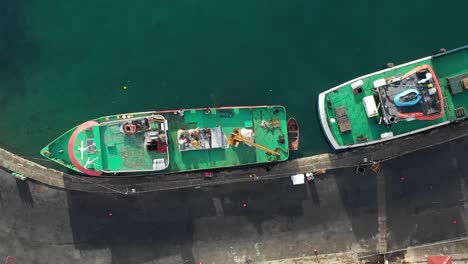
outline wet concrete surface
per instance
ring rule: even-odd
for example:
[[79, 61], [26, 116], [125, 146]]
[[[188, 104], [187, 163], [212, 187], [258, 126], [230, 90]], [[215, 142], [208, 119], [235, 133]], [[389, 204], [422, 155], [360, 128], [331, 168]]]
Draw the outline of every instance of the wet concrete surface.
[[387, 210], [389, 230], [389, 245], [391, 250], [402, 248], [409, 246], [466, 236], [468, 225], [466, 225], [467, 202], [465, 198], [467, 191], [463, 183], [468, 181], [468, 162], [464, 161], [468, 144], [466, 138], [451, 142], [447, 144], [408, 155], [397, 160], [392, 160], [385, 164], [384, 171], [386, 176], [387, 194]]
[[[362, 255], [378, 253], [378, 211], [376, 174], [368, 168], [364, 174], [356, 173], [355, 169], [334, 170], [304, 185], [292, 186], [289, 178], [191, 189], [134, 195], [84, 193], [50, 188], [33, 181], [19, 181], [5, 172], [0, 172], [0, 206], [0, 261], [8, 256], [16, 256], [18, 263], [200, 263], [255, 263], [314, 255], [313, 249], [317, 248], [319, 254], [350, 252]], [[468, 162], [463, 162], [468, 144], [468, 140], [464, 138], [453, 142], [414, 153], [383, 163], [381, 172], [385, 177], [387, 236], [389, 250], [467, 235], [465, 184], [467, 180]]]

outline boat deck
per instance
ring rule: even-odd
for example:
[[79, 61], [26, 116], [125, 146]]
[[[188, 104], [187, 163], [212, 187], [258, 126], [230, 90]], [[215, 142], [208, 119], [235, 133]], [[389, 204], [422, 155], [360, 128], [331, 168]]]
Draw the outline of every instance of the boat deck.
[[468, 91], [464, 90], [459, 93], [453, 94], [449, 85], [449, 79], [453, 77], [468, 73], [468, 46], [460, 48], [460, 51], [455, 51], [449, 54], [443, 54], [433, 57], [432, 62], [435, 72], [438, 74], [440, 85], [445, 88], [447, 96], [446, 97], [446, 101], [452, 102], [447, 104], [446, 105], [446, 111], [449, 115], [450, 120], [456, 120], [455, 111], [456, 108], [463, 107], [468, 111]]
[[[338, 146], [347, 146], [360, 144], [380, 140], [383, 133], [390, 132], [395, 136], [415, 132], [428, 127], [446, 124], [457, 119], [455, 109], [461, 107], [468, 109], [468, 92], [463, 92], [453, 95], [448, 88], [448, 82], [447, 78], [463, 73], [468, 72], [468, 48], [460, 50], [460, 51], [418, 60], [410, 63], [353, 80], [335, 88], [326, 94], [324, 98], [323, 107], [326, 117], [321, 117], [322, 123], [326, 122], [333, 138]], [[383, 114], [380, 108], [376, 117], [368, 117], [363, 102], [363, 98], [374, 94], [373, 87], [373, 82], [379, 79], [395, 76], [401, 76], [417, 67], [423, 65], [430, 65], [434, 70], [440, 83], [445, 103], [445, 115], [441, 118], [434, 120], [416, 120], [408, 122], [402, 121], [393, 124], [389, 128], [382, 120]], [[334, 109], [345, 106], [349, 127], [347, 131], [343, 133], [338, 123], [338, 116]], [[351, 84], [358, 80], [363, 80], [362, 93], [354, 94]]]
[[144, 144], [144, 133], [139, 133], [132, 135], [126, 135], [120, 131], [120, 125], [112, 125], [108, 126], [104, 126], [100, 127], [101, 147], [101, 151], [104, 153], [102, 163], [102, 168], [109, 171], [130, 171], [153, 170], [153, 160], [167, 157], [164, 153], [160, 153], [156, 151], [146, 151]]
[[[182, 115], [176, 111], [166, 112], [154, 112], [165, 117], [168, 125], [168, 149], [169, 167], [160, 173], [210, 169], [285, 160], [289, 157], [287, 142], [286, 114], [284, 107], [262, 107], [260, 108], [212, 109], [207, 113], [206, 109], [184, 110]], [[121, 132], [119, 124], [110, 126], [101, 126], [101, 146], [103, 161], [103, 169], [108, 172], [125, 171], [123, 172], [153, 170], [153, 160], [167, 158], [166, 154], [146, 150], [144, 146], [144, 136], [142, 132], [132, 135], [127, 135]], [[239, 143], [238, 147], [231, 146], [202, 149], [180, 150], [179, 141], [180, 130], [211, 128], [219, 128], [227, 138], [235, 128], [248, 128], [253, 129], [255, 136], [255, 143], [280, 153], [279, 157], [269, 154], [262, 150]], [[270, 128], [261, 128], [261, 120], [267, 120], [272, 124]], [[279, 137], [284, 137], [284, 143], [278, 143]]]

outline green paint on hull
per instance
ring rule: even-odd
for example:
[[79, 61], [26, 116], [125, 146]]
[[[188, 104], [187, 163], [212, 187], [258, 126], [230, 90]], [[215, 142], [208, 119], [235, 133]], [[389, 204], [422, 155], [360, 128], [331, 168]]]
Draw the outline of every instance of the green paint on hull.
[[[319, 109], [323, 108], [320, 118], [326, 132], [329, 131], [327, 137], [336, 149], [351, 147], [364, 142], [358, 140], [358, 137], [365, 137], [368, 143], [376, 142], [381, 139], [383, 133], [392, 132], [394, 137], [440, 124], [445, 124], [457, 120], [454, 109], [464, 107], [468, 111], [468, 91], [464, 91], [456, 94], [452, 94], [449, 88], [447, 78], [466, 73], [468, 73], [468, 46], [466, 46], [442, 55], [438, 55], [415, 61], [404, 66], [398, 66], [387, 71], [372, 74], [359, 78], [330, 90], [324, 93], [323, 100], [319, 101]], [[432, 67], [439, 81], [445, 103], [444, 115], [440, 118], [435, 120], [424, 120], [402, 121], [393, 124], [390, 128], [380, 119], [383, 117], [382, 108], [386, 105], [381, 105], [378, 110], [378, 116], [368, 118], [363, 102], [363, 98], [374, 94], [374, 87], [373, 82], [379, 79], [401, 76], [421, 65], [428, 65]], [[342, 133], [337, 122], [338, 118], [335, 113], [335, 109], [342, 106], [346, 107], [347, 113], [350, 123], [351, 131]], [[363, 80], [362, 93], [354, 94], [351, 84], [358, 80]]]
[[[78, 172], [83, 172], [74, 165], [68, 152], [68, 145], [72, 144], [71, 152], [81, 166], [96, 171], [107, 173], [140, 172], [153, 171], [159, 173], [170, 173], [212, 169], [281, 161], [287, 160], [289, 156], [286, 120], [286, 110], [281, 106], [257, 106], [255, 107], [239, 107], [202, 109], [186, 109], [182, 111], [159, 111], [127, 114], [104, 117], [93, 120], [99, 124], [90, 128], [81, 130], [77, 135], [75, 139], [69, 140], [76, 129], [80, 130], [79, 126], [67, 132], [44, 148], [41, 152], [43, 156]], [[204, 148], [187, 150], [181, 150], [179, 143], [181, 130], [192, 131], [198, 129], [210, 129], [210, 139], [218, 135], [220, 140], [204, 140]], [[255, 143], [278, 152], [279, 156], [268, 154], [263, 150], [240, 143], [237, 147], [227, 145], [227, 138], [236, 128], [240, 129], [244, 128], [249, 129], [254, 133]], [[163, 135], [167, 140], [156, 149], [148, 150], [145, 144], [147, 140], [144, 135], [150, 131], [159, 131], [159, 136]], [[124, 133], [122, 124], [132, 122], [136, 123], [146, 121], [144, 129], [133, 134]], [[154, 166], [155, 160], [161, 162], [163, 167]], [[219, 146], [211, 145], [219, 141], [225, 145]], [[270, 127], [265, 127], [262, 121], [266, 121]], [[156, 115], [157, 122], [151, 122]], [[219, 129], [220, 135], [214, 133]]]

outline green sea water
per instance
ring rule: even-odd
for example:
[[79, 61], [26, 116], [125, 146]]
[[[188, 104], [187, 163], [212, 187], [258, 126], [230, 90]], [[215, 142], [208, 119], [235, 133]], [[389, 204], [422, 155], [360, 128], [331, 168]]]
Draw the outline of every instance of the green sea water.
[[466, 17], [468, 1], [381, 1], [241, 0], [237, 1], [211, 0], [142, 0], [138, 1], [106, 0], [55, 1], [47, 0], [1, 0], [0, 6], [0, 145], [21, 155], [37, 157], [40, 149], [67, 130], [80, 123], [99, 116], [128, 112], [214, 106], [281, 104], [300, 122], [301, 134], [300, 156], [330, 151], [317, 118], [317, 97], [320, 92], [355, 77], [379, 70], [388, 62], [401, 63], [429, 55], [441, 47], [452, 48], [468, 44], [468, 21]]

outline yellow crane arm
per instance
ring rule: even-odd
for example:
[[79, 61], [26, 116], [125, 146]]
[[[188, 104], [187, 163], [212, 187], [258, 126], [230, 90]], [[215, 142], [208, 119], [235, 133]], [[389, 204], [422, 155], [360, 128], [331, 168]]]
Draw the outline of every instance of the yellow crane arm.
[[246, 144], [251, 145], [262, 150], [263, 150], [268, 153], [278, 156], [280, 156], [280, 153], [267, 148], [263, 146], [250, 141], [243, 138], [240, 134], [239, 130], [237, 129], [235, 129], [228, 141], [229, 144], [232, 145], [236, 142], [234, 141], [242, 142]]

